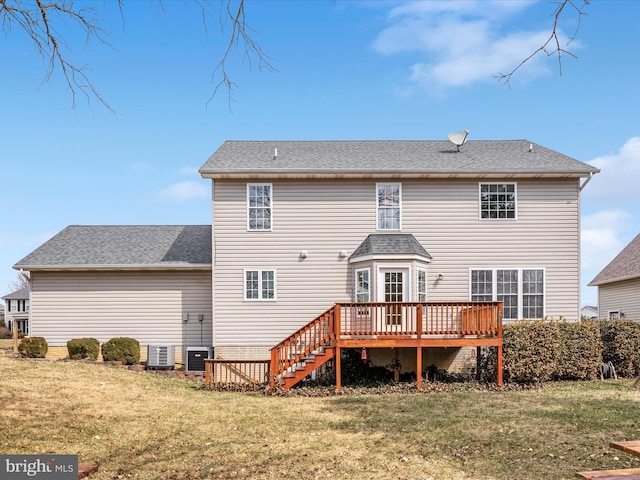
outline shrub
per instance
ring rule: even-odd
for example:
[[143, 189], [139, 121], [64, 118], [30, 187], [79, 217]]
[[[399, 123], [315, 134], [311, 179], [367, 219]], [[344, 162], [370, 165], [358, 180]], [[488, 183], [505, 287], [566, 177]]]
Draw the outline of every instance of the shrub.
[[547, 381], [553, 378], [556, 371], [560, 349], [560, 329], [557, 322], [541, 321], [519, 321], [504, 326], [503, 333], [503, 362], [505, 379], [517, 383], [538, 383]]
[[20, 341], [18, 346], [18, 350], [23, 356], [31, 358], [45, 358], [46, 354], [48, 350], [48, 345], [44, 337], [27, 337]]
[[67, 349], [69, 353], [69, 358], [74, 360], [87, 358], [91, 360], [97, 360], [100, 349], [100, 345], [98, 340], [94, 338], [80, 338], [67, 341]]
[[140, 359], [140, 349], [139, 342], [133, 338], [121, 337], [113, 338], [103, 344], [101, 348], [102, 354], [104, 361], [119, 361], [126, 365], [131, 365], [139, 363]]
[[557, 367], [556, 378], [562, 380], [593, 380], [599, 378], [602, 361], [602, 341], [598, 324], [594, 321], [586, 320], [579, 322], [563, 322], [559, 323], [561, 345]]
[[7, 328], [3, 326], [0, 326], [0, 339], [8, 339], [12, 338], [12, 332]]
[[607, 362], [611, 361], [615, 368], [617, 374], [623, 377], [631, 377], [640, 375], [640, 323], [628, 320], [604, 320], [598, 322], [603, 344], [603, 361]]

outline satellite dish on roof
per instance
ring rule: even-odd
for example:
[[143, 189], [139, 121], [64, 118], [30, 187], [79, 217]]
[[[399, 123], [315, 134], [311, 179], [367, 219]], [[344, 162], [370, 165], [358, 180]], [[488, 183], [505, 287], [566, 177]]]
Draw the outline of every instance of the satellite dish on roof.
[[466, 142], [469, 131], [467, 128], [465, 131], [461, 132], [453, 132], [448, 135], [448, 140], [455, 145], [456, 145], [457, 151], [458, 153], [460, 150], [460, 146], [461, 146]]

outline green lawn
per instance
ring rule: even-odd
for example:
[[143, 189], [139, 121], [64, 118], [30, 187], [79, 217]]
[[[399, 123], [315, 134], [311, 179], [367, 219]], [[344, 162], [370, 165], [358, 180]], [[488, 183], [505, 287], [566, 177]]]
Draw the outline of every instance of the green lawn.
[[640, 467], [640, 461], [608, 447], [610, 440], [640, 439], [640, 392], [631, 388], [632, 380], [550, 384], [540, 389], [495, 392], [467, 389], [424, 393], [367, 395], [355, 394], [317, 398], [264, 396], [260, 394], [220, 393], [201, 390], [188, 381], [86, 363], [18, 360], [0, 352], [0, 452], [7, 454], [78, 454], [82, 463], [100, 463], [100, 470], [91, 476], [91, 480], [136, 479], [328, 479], [571, 479], [580, 470]]

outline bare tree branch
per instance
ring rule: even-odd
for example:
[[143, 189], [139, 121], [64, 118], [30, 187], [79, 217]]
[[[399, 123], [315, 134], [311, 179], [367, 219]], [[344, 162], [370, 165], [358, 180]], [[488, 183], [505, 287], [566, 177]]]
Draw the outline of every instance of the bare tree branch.
[[[36, 51], [47, 64], [43, 84], [49, 82], [57, 70], [61, 73], [71, 94], [72, 109], [76, 109], [78, 96], [84, 96], [90, 105], [92, 99], [96, 99], [105, 107], [112, 112], [114, 111], [96, 88], [89, 77], [87, 65], [78, 65], [70, 60], [65, 35], [71, 25], [79, 27], [85, 35], [87, 43], [94, 39], [110, 47], [106, 32], [101, 26], [101, 21], [97, 16], [98, 10], [92, 6], [77, 7], [72, 0], [0, 0], [0, 21], [2, 29], [7, 36], [15, 30], [21, 30], [30, 39]], [[246, 23], [245, 4], [244, 0], [218, 0], [220, 4], [219, 20], [221, 32], [229, 38], [226, 48], [211, 77], [212, 84], [219, 78], [212, 94], [206, 102], [207, 107], [220, 88], [226, 88], [228, 92], [229, 108], [233, 99], [232, 91], [238, 85], [231, 80], [228, 70], [228, 63], [237, 47], [243, 48], [242, 59], [248, 61], [250, 69], [255, 60], [260, 70], [277, 71], [254, 37], [257, 33]], [[212, 0], [195, 0], [201, 10], [205, 32], [207, 32], [207, 17], [214, 17], [211, 7]], [[125, 22], [125, 0], [116, 0], [124, 28]], [[164, 15], [168, 13], [163, 0], [157, 0]]]
[[8, 286], [12, 292], [20, 290], [29, 287], [31, 281], [29, 272], [27, 272], [20, 270], [17, 275], [17, 277], [14, 281], [10, 282]]
[[566, 54], [574, 58], [578, 57], [570, 51], [562, 47], [559, 35], [559, 22], [566, 6], [572, 7], [578, 17], [577, 27], [574, 33], [568, 40], [567, 45], [571, 43], [576, 37], [580, 27], [582, 15], [586, 15], [584, 10], [589, 4], [591, 0], [579, 0], [583, 3], [580, 4], [574, 0], [560, 0], [562, 1], [549, 2], [558, 5], [552, 15], [554, 19], [552, 26], [552, 30], [546, 41], [537, 49], [527, 57], [520, 62], [513, 70], [505, 74], [501, 73], [495, 76], [497, 79], [503, 82], [510, 87], [510, 82], [513, 75], [529, 61], [542, 52], [548, 56], [557, 55], [559, 72], [562, 76], [562, 55]]
[[228, 102], [230, 111], [233, 99], [232, 95], [233, 89], [238, 85], [229, 78], [227, 67], [227, 62], [231, 56], [233, 50], [237, 47], [239, 42], [242, 42], [244, 50], [242, 58], [249, 63], [249, 69], [252, 65], [252, 57], [256, 58], [259, 71], [264, 71], [277, 72], [277, 69], [272, 65], [271, 60], [262, 50], [260, 46], [251, 35], [258, 33], [247, 24], [244, 7], [245, 3], [244, 0], [238, 0], [236, 9], [233, 8], [233, 0], [221, 0], [219, 17], [220, 21], [220, 28], [224, 35], [227, 25], [228, 20], [231, 26], [231, 30], [225, 51], [212, 75], [212, 84], [218, 74], [220, 78], [206, 104], [208, 106], [218, 91], [220, 87], [226, 87], [228, 94]]

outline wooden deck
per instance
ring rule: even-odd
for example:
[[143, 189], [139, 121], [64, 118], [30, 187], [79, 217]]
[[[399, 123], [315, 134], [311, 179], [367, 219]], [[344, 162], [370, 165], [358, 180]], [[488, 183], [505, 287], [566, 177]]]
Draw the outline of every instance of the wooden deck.
[[[359, 303], [337, 304], [272, 348], [271, 353], [270, 384], [273, 388], [277, 382], [285, 388], [293, 386], [314, 370], [334, 358], [337, 391], [341, 388], [341, 375], [340, 354], [342, 348], [416, 348], [416, 372], [422, 372], [422, 349], [434, 347], [493, 346], [498, 348], [497, 371], [497, 383], [502, 386], [502, 302], [434, 302], [424, 303], [399, 302], [395, 303]], [[417, 375], [418, 389], [422, 388], [422, 375]]]

